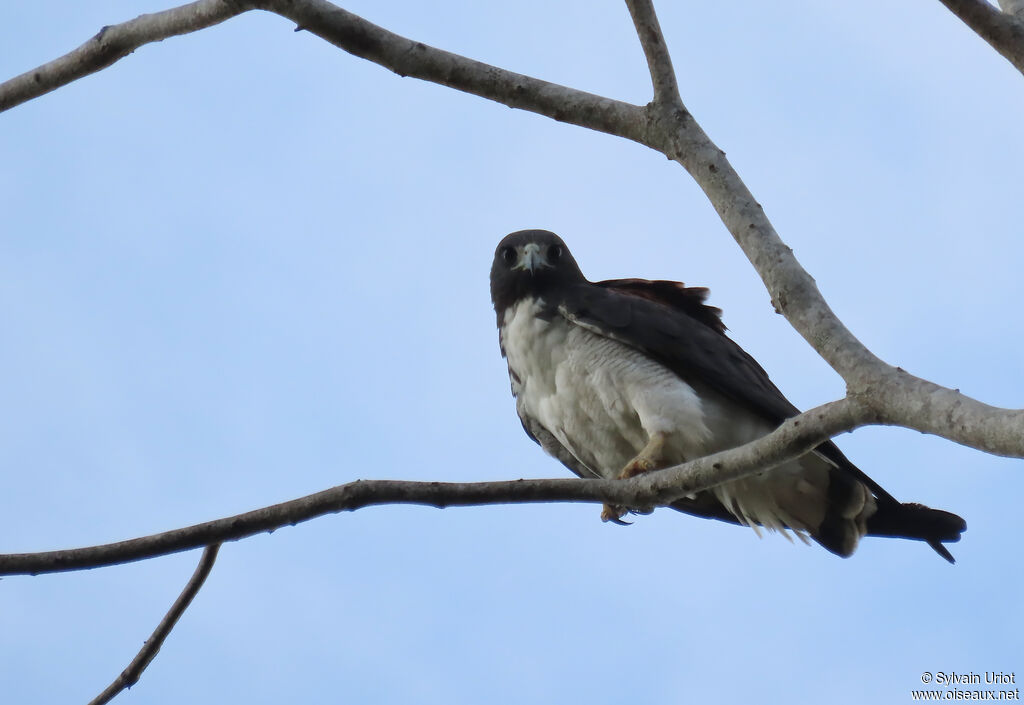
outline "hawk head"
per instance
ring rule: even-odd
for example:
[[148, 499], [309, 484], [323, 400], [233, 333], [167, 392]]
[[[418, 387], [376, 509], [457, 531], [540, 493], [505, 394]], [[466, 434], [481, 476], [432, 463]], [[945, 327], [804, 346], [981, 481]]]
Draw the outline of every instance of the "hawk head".
[[575, 260], [562, 239], [552, 232], [541, 230], [522, 230], [510, 234], [500, 241], [496, 249], [490, 276], [492, 302], [499, 317], [510, 306], [528, 296], [541, 297], [555, 293], [564, 287], [586, 281]]

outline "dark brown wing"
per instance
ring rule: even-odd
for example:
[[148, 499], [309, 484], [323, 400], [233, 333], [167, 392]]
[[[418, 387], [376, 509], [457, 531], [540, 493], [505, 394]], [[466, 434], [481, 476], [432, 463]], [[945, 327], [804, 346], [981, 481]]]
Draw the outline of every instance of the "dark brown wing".
[[725, 334], [718, 309], [703, 304], [708, 291], [672, 282], [633, 279], [579, 284], [566, 290], [560, 303], [562, 314], [573, 321], [650, 355], [685, 380], [706, 384], [776, 425], [799, 412], [774, 385], [757, 362]]
[[719, 308], [707, 305], [705, 302], [710, 292], [706, 287], [688, 287], [681, 282], [662, 280], [649, 280], [636, 278], [595, 281], [595, 285], [656, 302], [682, 312], [720, 333], [724, 333], [727, 329], [721, 318], [722, 312]]

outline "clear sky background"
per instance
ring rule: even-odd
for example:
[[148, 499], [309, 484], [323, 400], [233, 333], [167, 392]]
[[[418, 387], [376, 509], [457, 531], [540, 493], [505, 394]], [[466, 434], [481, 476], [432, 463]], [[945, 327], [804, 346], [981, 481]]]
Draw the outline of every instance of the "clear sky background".
[[[244, 511], [361, 478], [469, 481], [567, 475], [521, 432], [500, 353], [486, 284], [494, 245], [511, 230], [546, 227], [564, 236], [587, 276], [669, 278], [709, 287], [733, 335], [802, 409], [842, 396], [843, 383], [772, 308], [762, 283], [684, 170], [643, 147], [407, 78], [348, 55], [274, 15], [252, 12], [209, 30], [142, 48], [114, 66], [0, 116], [0, 553], [44, 550], [120, 540]], [[1024, 466], [907, 430], [870, 428], [837, 439], [849, 456], [897, 497], [959, 512], [970, 525], [951, 567], [919, 543], [866, 539], [852, 558], [664, 510], [624, 528], [600, 523], [597, 505], [555, 505], [450, 509], [386, 507], [333, 516], [225, 546], [208, 583], [125, 703], [303, 702], [676, 703], [907, 702], [923, 671], [1024, 671], [1020, 514]], [[688, 107], [739, 170], [777, 228], [855, 334], [887, 361], [996, 405], [1024, 407], [1022, 187], [1024, 78], [934, 0], [843, 2], [662, 2], [659, 9]], [[185, 584], [200, 555], [194, 552], [103, 570], [0, 580], [0, 692], [4, 703], [85, 703], [121, 672]], [[355, 2], [345, 6], [396, 32], [509, 69], [640, 104], [650, 97], [646, 64], [621, 2]], [[9, 78], [70, 50], [107, 25], [168, 6], [156, 1], [78, 2], [0, 3], [0, 75]]]

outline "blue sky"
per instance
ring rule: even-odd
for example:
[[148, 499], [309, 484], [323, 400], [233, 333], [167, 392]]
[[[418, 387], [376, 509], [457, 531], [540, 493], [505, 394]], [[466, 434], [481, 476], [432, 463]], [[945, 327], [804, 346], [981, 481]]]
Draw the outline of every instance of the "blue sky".
[[[0, 115], [0, 470], [0, 552], [23, 552], [119, 540], [243, 511], [359, 478], [475, 480], [566, 475], [521, 433], [498, 348], [486, 282], [494, 245], [508, 231], [537, 226], [561, 233], [590, 279], [637, 275], [709, 286], [733, 336], [762, 363], [795, 404], [806, 408], [841, 396], [843, 383], [772, 309], [763, 286], [698, 189], [679, 167], [641, 147], [393, 74], [348, 55], [270, 14], [252, 13], [209, 30], [142, 48], [113, 67]], [[1022, 462], [996, 458], [908, 430], [870, 428], [837, 439], [849, 456], [897, 497], [959, 512], [970, 526], [951, 567], [920, 544], [867, 539], [852, 559], [663, 510], [624, 529], [599, 522], [599, 507], [555, 505], [439, 510], [390, 506], [330, 517], [226, 546], [204, 590], [125, 702], [652, 702], [908, 701], [923, 671], [1024, 671], [1019, 526]], [[740, 171], [778, 229], [854, 333], [884, 359], [993, 404], [1024, 405], [1020, 201], [1024, 78], [937, 3], [740, 2], [661, 4], [661, 16], [688, 107]], [[199, 557], [190, 553], [112, 569], [0, 581], [0, 690], [10, 702], [85, 702], [124, 668], [183, 586]], [[647, 70], [624, 6], [618, 3], [358, 3], [345, 7], [406, 36], [517, 71], [633, 102], [649, 99]], [[66, 52], [106, 25], [167, 7], [153, 2], [48, 2], [0, 4], [0, 74], [6, 79]]]

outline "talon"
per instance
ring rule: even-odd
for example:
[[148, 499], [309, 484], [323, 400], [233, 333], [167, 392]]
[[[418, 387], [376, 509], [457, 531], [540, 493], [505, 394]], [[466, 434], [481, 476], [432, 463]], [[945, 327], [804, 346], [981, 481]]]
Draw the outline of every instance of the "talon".
[[623, 521], [621, 517], [626, 513], [625, 509], [613, 505], [605, 504], [604, 503], [601, 515], [602, 522], [611, 522], [623, 526], [627, 526], [632, 524], [632, 522]]

